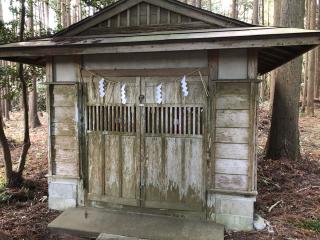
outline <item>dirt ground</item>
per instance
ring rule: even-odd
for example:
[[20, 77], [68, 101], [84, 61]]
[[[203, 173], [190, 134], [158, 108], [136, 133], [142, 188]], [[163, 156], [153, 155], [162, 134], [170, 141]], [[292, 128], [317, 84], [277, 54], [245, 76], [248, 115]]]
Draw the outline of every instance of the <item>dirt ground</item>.
[[[302, 239], [320, 239], [320, 232], [310, 230], [303, 224], [307, 220], [320, 220], [320, 106], [318, 106], [315, 118], [301, 116], [300, 124], [301, 130], [301, 148], [303, 157], [300, 161], [294, 162], [284, 159], [276, 161], [264, 159], [262, 154], [270, 123], [268, 112], [261, 110], [259, 116], [259, 132], [258, 189], [259, 193], [256, 206], [257, 213], [270, 222], [270, 229], [259, 232], [239, 233], [226, 232], [226, 239], [230, 240], [249, 239], [283, 239], [287, 240]], [[25, 173], [25, 178], [29, 180], [22, 190], [7, 190], [2, 187], [4, 171], [2, 153], [0, 153], [0, 240], [1, 238], [1, 231], [9, 235], [11, 239], [74, 239], [69, 236], [60, 237], [48, 235], [47, 224], [59, 215], [59, 212], [47, 209], [47, 182], [46, 178], [47, 170], [47, 130], [46, 115], [41, 117], [42, 126], [31, 131], [32, 146], [30, 150]], [[10, 139], [13, 158], [16, 162], [20, 152], [23, 133], [20, 113], [14, 113], [11, 120], [6, 123], [7, 127], [6, 131]], [[269, 211], [274, 204], [274, 207]]]

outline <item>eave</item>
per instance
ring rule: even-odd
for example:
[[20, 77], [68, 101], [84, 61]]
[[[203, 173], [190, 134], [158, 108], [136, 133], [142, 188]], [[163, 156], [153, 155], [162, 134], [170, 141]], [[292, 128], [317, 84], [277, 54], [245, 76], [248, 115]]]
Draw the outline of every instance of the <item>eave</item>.
[[320, 31], [315, 31], [299, 29], [285, 28], [257, 27], [241, 28], [217, 29], [184, 31], [162, 32], [158, 32], [139, 34], [120, 34], [78, 37], [65, 37], [9, 44], [0, 46], [0, 58], [13, 61], [28, 62], [38, 64], [44, 64], [46, 57], [61, 55], [76, 55], [93, 54], [112, 53], [147, 52], [180, 51], [205, 50], [221, 49], [254, 48], [259, 49], [259, 73], [264, 74], [299, 56], [320, 44]]

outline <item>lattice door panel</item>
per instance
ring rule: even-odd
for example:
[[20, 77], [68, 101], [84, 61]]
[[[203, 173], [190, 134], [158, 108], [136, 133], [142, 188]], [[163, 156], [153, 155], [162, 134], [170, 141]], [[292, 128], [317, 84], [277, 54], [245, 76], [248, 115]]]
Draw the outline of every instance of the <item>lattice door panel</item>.
[[145, 109], [145, 134], [161, 134], [184, 135], [191, 135], [189, 136], [198, 135], [203, 135], [204, 108], [201, 106], [167, 106], [163, 107], [153, 106], [146, 106]]
[[137, 133], [137, 107], [134, 105], [109, 105], [107, 106], [87, 106], [87, 131], [97, 131], [108, 132], [129, 133]]

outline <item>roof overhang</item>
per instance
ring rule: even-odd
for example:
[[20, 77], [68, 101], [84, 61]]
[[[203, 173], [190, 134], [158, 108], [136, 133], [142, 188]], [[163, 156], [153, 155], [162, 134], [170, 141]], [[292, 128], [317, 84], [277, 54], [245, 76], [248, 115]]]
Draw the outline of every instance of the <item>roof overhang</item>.
[[143, 33], [139, 34], [122, 34], [76, 37], [58, 37], [15, 43], [0, 45], [0, 58], [7, 60], [40, 65], [44, 65], [47, 58], [51, 56], [96, 54], [109, 53], [155, 52], [225, 49], [254, 48], [259, 49], [259, 73], [264, 74], [299, 56], [320, 44], [320, 31], [307, 30], [290, 28], [256, 27], [249, 28], [237, 28], [215, 29], [181, 31], [163, 32]]

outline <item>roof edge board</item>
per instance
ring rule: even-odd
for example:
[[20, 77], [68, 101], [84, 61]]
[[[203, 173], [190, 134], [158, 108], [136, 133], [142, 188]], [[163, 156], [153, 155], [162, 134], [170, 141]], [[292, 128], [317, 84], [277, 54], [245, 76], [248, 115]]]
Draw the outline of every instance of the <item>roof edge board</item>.
[[144, 1], [145, 0], [120, 0], [100, 11], [98, 13], [88, 17], [76, 23], [61, 31], [57, 33], [53, 36], [54, 38], [60, 36], [73, 36], [82, 32], [118, 14]]
[[187, 16], [209, 24], [213, 24], [218, 25], [222, 27], [242, 27], [257, 26], [234, 19], [217, 14], [174, 0], [121, 0], [108, 6], [104, 9], [95, 14], [80, 21], [57, 33], [53, 36], [54, 38], [62, 36], [74, 36], [114, 16], [138, 4], [143, 2], [167, 9], [167, 10], [175, 12], [179, 14]]

